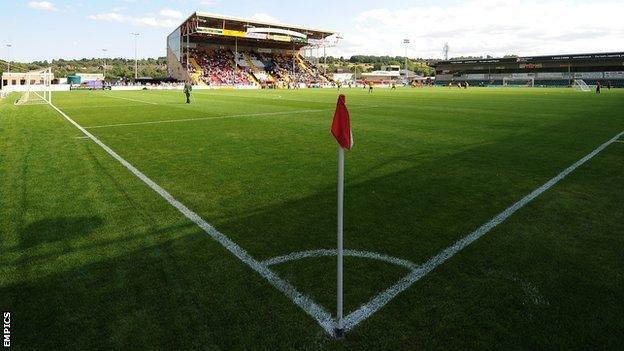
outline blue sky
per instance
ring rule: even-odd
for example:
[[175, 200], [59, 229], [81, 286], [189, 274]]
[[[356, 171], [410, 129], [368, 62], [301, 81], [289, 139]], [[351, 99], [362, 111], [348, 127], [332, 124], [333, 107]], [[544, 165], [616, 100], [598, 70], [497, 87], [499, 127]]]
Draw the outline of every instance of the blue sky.
[[11, 43], [11, 60], [25, 61], [60, 58], [102, 57], [104, 48], [108, 57], [133, 57], [133, 39], [130, 32], [140, 32], [139, 57], [165, 56], [165, 37], [186, 17], [194, 11], [204, 11], [240, 17], [257, 18], [330, 29], [340, 32], [344, 38], [339, 46], [328, 51], [332, 55], [373, 54], [403, 55], [405, 50], [401, 39], [411, 38], [408, 54], [413, 57], [441, 57], [443, 44], [447, 41], [451, 48], [451, 56], [466, 55], [501, 55], [511, 53], [527, 55], [606, 51], [624, 51], [624, 0], [540, 0], [440, 0], [436, 1], [396, 0], [387, 1], [357, 0], [329, 1], [325, 0], [307, 1], [268, 0], [258, 1], [223, 0], [191, 0], [155, 1], [141, 0], [79, 1], [59, 0], [33, 1], [1, 0], [0, 5], [0, 57], [7, 58], [6, 44]]

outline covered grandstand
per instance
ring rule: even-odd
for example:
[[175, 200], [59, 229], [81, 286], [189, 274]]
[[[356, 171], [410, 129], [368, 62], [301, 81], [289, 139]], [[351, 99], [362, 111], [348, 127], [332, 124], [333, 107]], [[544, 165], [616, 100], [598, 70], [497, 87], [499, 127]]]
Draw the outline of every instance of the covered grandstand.
[[510, 82], [515, 85], [527, 84], [538, 86], [571, 86], [575, 80], [582, 79], [588, 84], [595, 84], [599, 82], [604, 85], [610, 85], [616, 87], [624, 87], [624, 52], [616, 52], [612, 53], [603, 53], [505, 58], [465, 59], [442, 61], [433, 64], [436, 70], [436, 84], [446, 85], [455, 82], [467, 82], [471, 85], [504, 85]]
[[315, 29], [299, 26], [265, 22], [205, 13], [195, 12], [167, 37], [168, 72], [171, 77], [180, 80], [188, 80], [199, 86], [224, 87], [283, 87], [320, 86], [330, 84], [330, 79], [301, 54], [306, 48], [321, 46], [330, 37], [335, 36], [335, 31]]

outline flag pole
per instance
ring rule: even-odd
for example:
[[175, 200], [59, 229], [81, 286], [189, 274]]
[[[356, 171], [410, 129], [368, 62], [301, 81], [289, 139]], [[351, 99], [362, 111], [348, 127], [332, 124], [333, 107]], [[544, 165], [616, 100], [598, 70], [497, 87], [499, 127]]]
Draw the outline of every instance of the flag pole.
[[337, 213], [337, 319], [336, 338], [344, 338], [343, 313], [343, 208], [344, 186], [344, 149], [339, 146], [338, 159], [338, 182]]

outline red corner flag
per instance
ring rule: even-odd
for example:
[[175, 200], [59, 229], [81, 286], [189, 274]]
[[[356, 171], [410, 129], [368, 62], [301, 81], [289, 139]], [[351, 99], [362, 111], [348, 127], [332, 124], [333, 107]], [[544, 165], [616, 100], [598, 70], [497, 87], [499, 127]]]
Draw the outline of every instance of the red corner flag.
[[350, 150], [353, 146], [353, 140], [350, 123], [350, 116], [345, 104], [345, 95], [339, 95], [332, 125], [331, 132], [333, 134], [340, 146], [338, 150], [338, 175], [337, 218], [337, 300], [336, 309], [337, 307], [336, 319], [337, 321], [335, 331], [335, 335], [339, 338], [343, 337], [344, 332], [343, 315], [343, 219], [344, 187], [344, 159], [345, 149]]
[[345, 104], [345, 96], [341, 94], [338, 98], [337, 105], [332, 125], [331, 131], [334, 136], [341, 147], [350, 150], [353, 146], [353, 138], [351, 130], [349, 113]]

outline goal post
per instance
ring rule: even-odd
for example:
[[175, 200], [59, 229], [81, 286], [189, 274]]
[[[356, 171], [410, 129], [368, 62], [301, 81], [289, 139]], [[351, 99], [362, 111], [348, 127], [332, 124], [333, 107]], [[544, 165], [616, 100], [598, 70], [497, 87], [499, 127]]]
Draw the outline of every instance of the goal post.
[[503, 86], [506, 87], [534, 87], [535, 85], [535, 79], [531, 77], [525, 78], [504, 77], [506, 78], [503, 78]]
[[24, 74], [24, 82], [21, 98], [14, 104], [19, 105], [44, 104], [52, 104], [52, 80], [54, 79], [51, 67], [47, 68], [30, 71]]
[[591, 91], [591, 87], [582, 79], [575, 79], [573, 82], [572, 86], [575, 90], [583, 92], [587, 92]]

